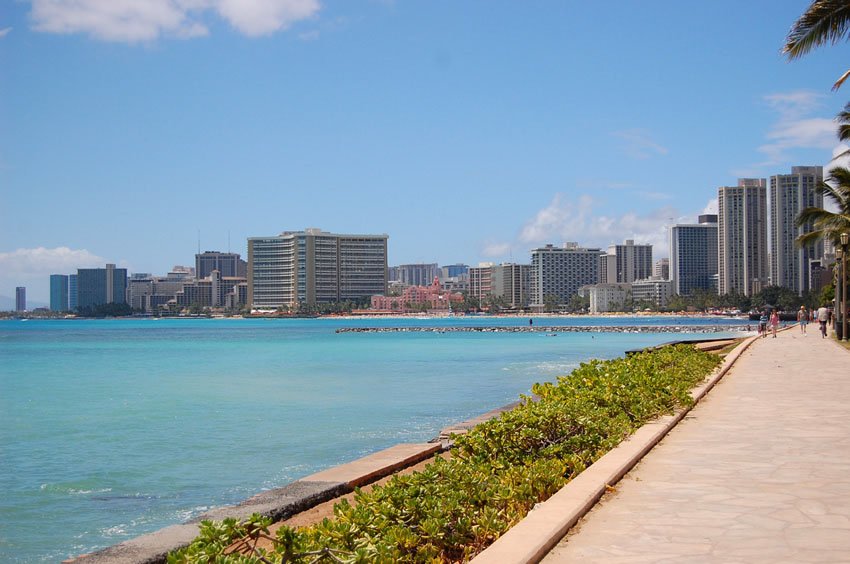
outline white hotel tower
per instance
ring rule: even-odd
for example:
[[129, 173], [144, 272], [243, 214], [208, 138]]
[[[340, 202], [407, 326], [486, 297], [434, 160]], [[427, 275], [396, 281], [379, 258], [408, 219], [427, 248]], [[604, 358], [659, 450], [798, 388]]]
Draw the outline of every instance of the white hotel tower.
[[810, 289], [809, 260], [823, 257], [823, 241], [800, 248], [796, 243], [797, 236], [812, 231], [812, 225], [797, 226], [795, 221], [800, 211], [808, 207], [823, 207], [823, 195], [815, 191], [818, 184], [823, 181], [823, 169], [819, 166], [798, 166], [792, 168], [791, 174], [770, 176], [770, 284], [788, 288], [801, 295]]
[[719, 187], [718, 192], [718, 263], [719, 273], [718, 288], [719, 294], [739, 294], [751, 296], [761, 291], [768, 283], [767, 240], [767, 191], [765, 179], [739, 179], [737, 186]]

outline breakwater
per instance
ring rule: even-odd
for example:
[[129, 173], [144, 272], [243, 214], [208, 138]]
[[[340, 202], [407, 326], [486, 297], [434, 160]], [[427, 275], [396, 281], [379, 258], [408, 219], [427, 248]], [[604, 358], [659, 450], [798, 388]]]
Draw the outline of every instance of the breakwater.
[[736, 331], [751, 331], [751, 327], [747, 325], [632, 325], [628, 326], [445, 326], [441, 327], [431, 326], [420, 327], [416, 326], [392, 327], [348, 327], [336, 329], [336, 333], [398, 333], [415, 332], [438, 333], [541, 333], [552, 335], [559, 333], [691, 333], [700, 334]]

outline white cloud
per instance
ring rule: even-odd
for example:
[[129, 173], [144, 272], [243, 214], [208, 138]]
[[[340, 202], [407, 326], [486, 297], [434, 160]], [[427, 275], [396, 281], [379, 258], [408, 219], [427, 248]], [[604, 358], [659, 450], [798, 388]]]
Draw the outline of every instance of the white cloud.
[[611, 135], [620, 139], [625, 142], [622, 148], [625, 154], [629, 157], [634, 159], [643, 160], [655, 156], [668, 154], [669, 150], [656, 142], [652, 139], [648, 131], [640, 129], [631, 129], [612, 132]]
[[492, 258], [497, 257], [503, 257], [511, 253], [512, 247], [511, 243], [492, 243], [485, 245], [481, 252], [484, 257]]
[[572, 240], [584, 246], [605, 248], [609, 245], [632, 239], [637, 243], [653, 244], [653, 255], [656, 259], [668, 255], [668, 226], [677, 223], [694, 222], [696, 214], [684, 215], [671, 206], [660, 207], [645, 213], [630, 212], [614, 216], [594, 213], [597, 203], [590, 195], [583, 195], [569, 200], [560, 194], [556, 194], [549, 205], [539, 211], [522, 228], [519, 235], [519, 243], [528, 248], [550, 243], [558, 244]]
[[10, 27], [5, 27], [7, 28], [0, 29], [0, 38], [2, 38], [9, 34], [12, 30], [12, 28]]
[[32, 0], [32, 12], [33, 28], [38, 31], [69, 34], [85, 33], [101, 40], [132, 43], [156, 40], [162, 36], [186, 38], [208, 35], [210, 30], [202, 19], [211, 11], [219, 15], [239, 31], [250, 36], [267, 35], [287, 28], [295, 22], [312, 16], [320, 10], [319, 0]]
[[107, 260], [84, 249], [71, 249], [67, 247], [48, 248], [39, 247], [37, 248], [24, 248], [9, 252], [0, 252], [0, 293], [4, 294], [14, 292], [14, 286], [26, 286], [29, 299], [45, 301], [49, 298], [49, 274], [67, 274], [75, 272], [78, 268], [101, 267], [105, 264]]
[[738, 172], [754, 172], [760, 168], [787, 163], [792, 158], [791, 153], [794, 149], [819, 149], [832, 150], [837, 144], [836, 135], [837, 127], [833, 119], [829, 118], [814, 117], [810, 115], [821, 108], [824, 96], [810, 91], [796, 91], [792, 92], [772, 94], [763, 97], [768, 106], [778, 114], [778, 119], [765, 136], [768, 142], [757, 149], [766, 156], [766, 160]]
[[821, 101], [825, 96], [816, 92], [803, 90], [781, 93], [770, 94], [763, 97], [764, 101], [774, 110], [779, 113], [783, 121], [790, 121], [795, 120], [810, 114], [821, 107]]
[[711, 198], [708, 202], [701, 213], [704, 214], [710, 214], [714, 215], [718, 214], [719, 206], [717, 198]]
[[313, 16], [320, 8], [318, 0], [217, 0], [217, 11], [241, 32], [249, 36], [267, 35], [289, 27], [295, 22]]

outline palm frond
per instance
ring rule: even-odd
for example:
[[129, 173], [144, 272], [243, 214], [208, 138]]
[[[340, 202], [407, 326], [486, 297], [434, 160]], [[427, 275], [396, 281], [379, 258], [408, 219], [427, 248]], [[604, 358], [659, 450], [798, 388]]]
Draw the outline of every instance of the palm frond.
[[[850, 141], [850, 103], [847, 103], [841, 111], [836, 115], [835, 120], [839, 125], [838, 130], [838, 137], [840, 141]], [[850, 71], [849, 69], [845, 75], [850, 75]], [[839, 157], [834, 157], [833, 160], [834, 160]]]
[[816, 186], [816, 190], [821, 194], [833, 201], [842, 213], [850, 213], [850, 170], [845, 167], [837, 167], [829, 171], [829, 176], [823, 181]]
[[791, 60], [799, 58], [815, 48], [826, 43], [836, 43], [846, 37], [850, 21], [850, 0], [814, 0], [807, 10], [793, 25], [787, 36], [782, 52]]
[[831, 89], [833, 91], [837, 91], [850, 75], [850, 70], [846, 70], [842, 75], [833, 85]]
[[825, 209], [816, 207], [809, 207], [800, 211], [795, 220], [795, 224], [799, 227], [808, 224], [812, 224], [829, 220], [831, 220], [833, 216], [838, 215]]
[[817, 231], [813, 231], [806, 233], [802, 234], [797, 237], [795, 242], [798, 247], [804, 247], [815, 244], [819, 241], [824, 238], [824, 233]]

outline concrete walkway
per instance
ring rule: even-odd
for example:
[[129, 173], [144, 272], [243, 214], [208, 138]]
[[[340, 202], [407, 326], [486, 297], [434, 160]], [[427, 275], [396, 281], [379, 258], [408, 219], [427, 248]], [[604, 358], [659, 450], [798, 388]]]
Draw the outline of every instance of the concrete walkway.
[[543, 562], [667, 563], [850, 562], [850, 353], [829, 339], [821, 339], [816, 324], [811, 325], [805, 338], [797, 327], [754, 343], [705, 399], [657, 446], [550, 552]]

